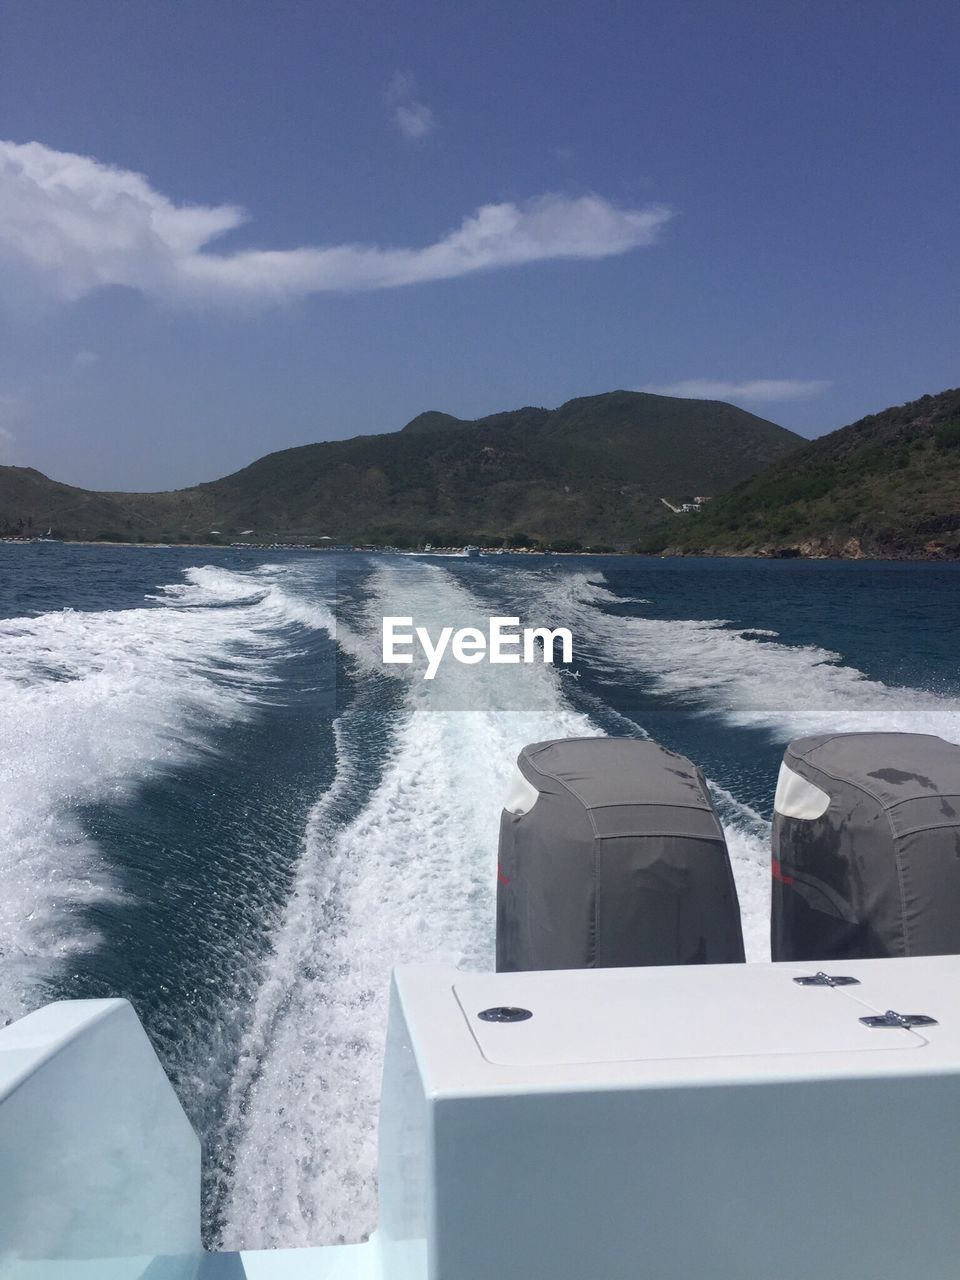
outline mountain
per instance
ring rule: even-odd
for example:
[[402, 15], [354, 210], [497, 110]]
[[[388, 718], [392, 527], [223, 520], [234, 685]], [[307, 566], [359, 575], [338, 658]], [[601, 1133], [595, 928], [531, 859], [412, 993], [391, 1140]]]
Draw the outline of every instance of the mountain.
[[123, 504], [118, 504], [114, 495], [84, 490], [54, 481], [31, 467], [0, 466], [0, 535], [21, 533], [31, 536], [42, 534], [49, 528], [54, 528], [58, 534], [77, 536], [81, 530], [90, 530], [92, 536], [105, 531], [122, 529], [131, 514]]
[[728, 404], [619, 391], [570, 401], [555, 410], [528, 407], [467, 422], [440, 412], [423, 413], [398, 432], [308, 445], [272, 453], [224, 479], [169, 493], [91, 493], [56, 483], [27, 468], [0, 468], [0, 528], [48, 527], [66, 537], [210, 541], [212, 529], [226, 541], [252, 529], [251, 540], [315, 540], [325, 535], [337, 542], [456, 543], [483, 538], [628, 547], [641, 534], [662, 523], [667, 510], [659, 499], [677, 500], [720, 492], [796, 450], [803, 443], [794, 433]]
[[960, 558], [960, 390], [954, 389], [871, 415], [808, 444], [717, 498], [701, 513], [675, 518], [668, 527], [645, 541], [642, 548], [674, 554], [745, 554], [775, 556], [835, 556], [847, 558]]

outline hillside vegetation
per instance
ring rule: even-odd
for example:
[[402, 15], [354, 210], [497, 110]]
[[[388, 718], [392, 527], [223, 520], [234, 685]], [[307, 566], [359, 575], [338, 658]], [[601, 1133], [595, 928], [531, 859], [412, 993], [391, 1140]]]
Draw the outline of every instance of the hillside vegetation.
[[812, 442], [714, 500], [702, 514], [676, 518], [663, 530], [641, 542], [642, 549], [676, 554], [746, 554], [776, 556], [822, 556], [892, 558], [960, 558], [960, 390], [950, 390], [872, 415]]
[[249, 541], [285, 540], [390, 543], [539, 542], [544, 544], [625, 547], [665, 520], [661, 497], [677, 499], [720, 492], [797, 449], [802, 442], [794, 433], [728, 404], [620, 391], [571, 401], [555, 410], [529, 407], [468, 422], [436, 411], [422, 414], [399, 432], [308, 445], [272, 453], [222, 480], [168, 493], [91, 493], [54, 482], [27, 468], [0, 468], [0, 523], [9, 531], [51, 528], [64, 537], [203, 541], [234, 540], [250, 529]]

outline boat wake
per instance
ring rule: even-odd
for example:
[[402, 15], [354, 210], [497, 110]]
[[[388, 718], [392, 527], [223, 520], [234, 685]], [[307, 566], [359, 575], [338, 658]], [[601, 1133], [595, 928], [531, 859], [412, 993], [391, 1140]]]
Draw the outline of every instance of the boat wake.
[[8, 1021], [36, 1005], [38, 985], [50, 980], [72, 955], [96, 947], [99, 937], [88, 922], [91, 905], [122, 900], [125, 892], [94, 842], [85, 835], [75, 815], [82, 806], [99, 800], [121, 801], [134, 787], [208, 750], [212, 729], [248, 716], [274, 692], [278, 660], [290, 652], [292, 627], [333, 629], [333, 615], [321, 605], [307, 605], [283, 592], [281, 567], [268, 566], [247, 575], [209, 566], [186, 570], [185, 581], [165, 587], [143, 608], [101, 612], [62, 611], [0, 621], [0, 698], [5, 732], [0, 736], [0, 781], [5, 799], [0, 815], [0, 1021]]
[[[626, 603], [600, 580], [581, 573], [554, 580], [548, 595], [558, 615], [571, 619], [590, 649], [591, 663], [622, 679], [624, 673], [637, 672], [651, 680], [654, 691], [668, 699], [721, 717], [733, 726], [767, 730], [781, 740], [824, 732], [891, 731], [934, 733], [954, 742], [960, 738], [960, 700], [917, 689], [888, 686], [843, 663], [840, 654], [811, 645], [793, 646], [778, 641], [775, 630], [731, 627], [725, 620], [671, 620], [609, 612], [606, 607]], [[631, 599], [633, 605], [650, 603]]]
[[[222, 1213], [220, 1248], [267, 1247], [360, 1240], [374, 1227], [376, 1122], [389, 975], [393, 965], [423, 960], [445, 961], [469, 968], [489, 967], [493, 963], [495, 872], [499, 815], [507, 779], [522, 744], [547, 737], [597, 734], [597, 727], [565, 703], [556, 674], [548, 668], [479, 668], [449, 664], [427, 685], [416, 667], [397, 668], [402, 700], [390, 726], [380, 776], [361, 812], [339, 827], [335, 816], [356, 777], [365, 748], [363, 708], [340, 718], [339, 771], [333, 792], [320, 801], [309, 823], [293, 894], [276, 936], [242, 1055], [257, 1066], [244, 1069], [233, 1095], [232, 1121], [237, 1131], [230, 1185]], [[379, 621], [384, 614], [410, 613], [426, 624], [479, 625], [485, 616], [477, 600], [440, 567], [403, 571], [378, 570], [369, 581], [368, 630], [356, 636], [340, 628], [340, 641], [374, 680], [383, 679], [379, 656]]]

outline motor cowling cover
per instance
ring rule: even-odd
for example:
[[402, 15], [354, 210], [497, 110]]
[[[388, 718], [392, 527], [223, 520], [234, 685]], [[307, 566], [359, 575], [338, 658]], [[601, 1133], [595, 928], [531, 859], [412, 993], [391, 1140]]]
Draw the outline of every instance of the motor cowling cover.
[[960, 747], [933, 735], [898, 733], [857, 733], [814, 736], [790, 743], [784, 757], [773, 822], [771, 951], [773, 960], [818, 960], [960, 953]]
[[689, 760], [649, 740], [598, 737], [546, 741], [525, 746], [517, 759], [518, 772], [501, 818], [497, 898], [497, 970], [523, 970], [738, 962], [744, 959], [739, 905], [723, 831], [703, 775]]

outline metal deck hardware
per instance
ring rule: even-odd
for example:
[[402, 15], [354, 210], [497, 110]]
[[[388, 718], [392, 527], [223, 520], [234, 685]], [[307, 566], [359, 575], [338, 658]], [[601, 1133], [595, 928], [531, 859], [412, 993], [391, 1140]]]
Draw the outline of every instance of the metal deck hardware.
[[505, 1006], [497, 1006], [482, 1010], [477, 1016], [483, 1021], [502, 1023], [523, 1021], [533, 1017], [532, 1012], [525, 1008]]
[[939, 1025], [936, 1019], [927, 1015], [913, 1014], [902, 1014], [893, 1010], [888, 1010], [882, 1015], [860, 1017], [859, 1021], [866, 1026], [873, 1028], [896, 1027], [907, 1029], [917, 1026]]
[[803, 986], [819, 986], [836, 987], [854, 985], [859, 985], [860, 980], [854, 977], [845, 975], [830, 975], [823, 971], [818, 971], [814, 976], [798, 976], [792, 980], [797, 984]]

